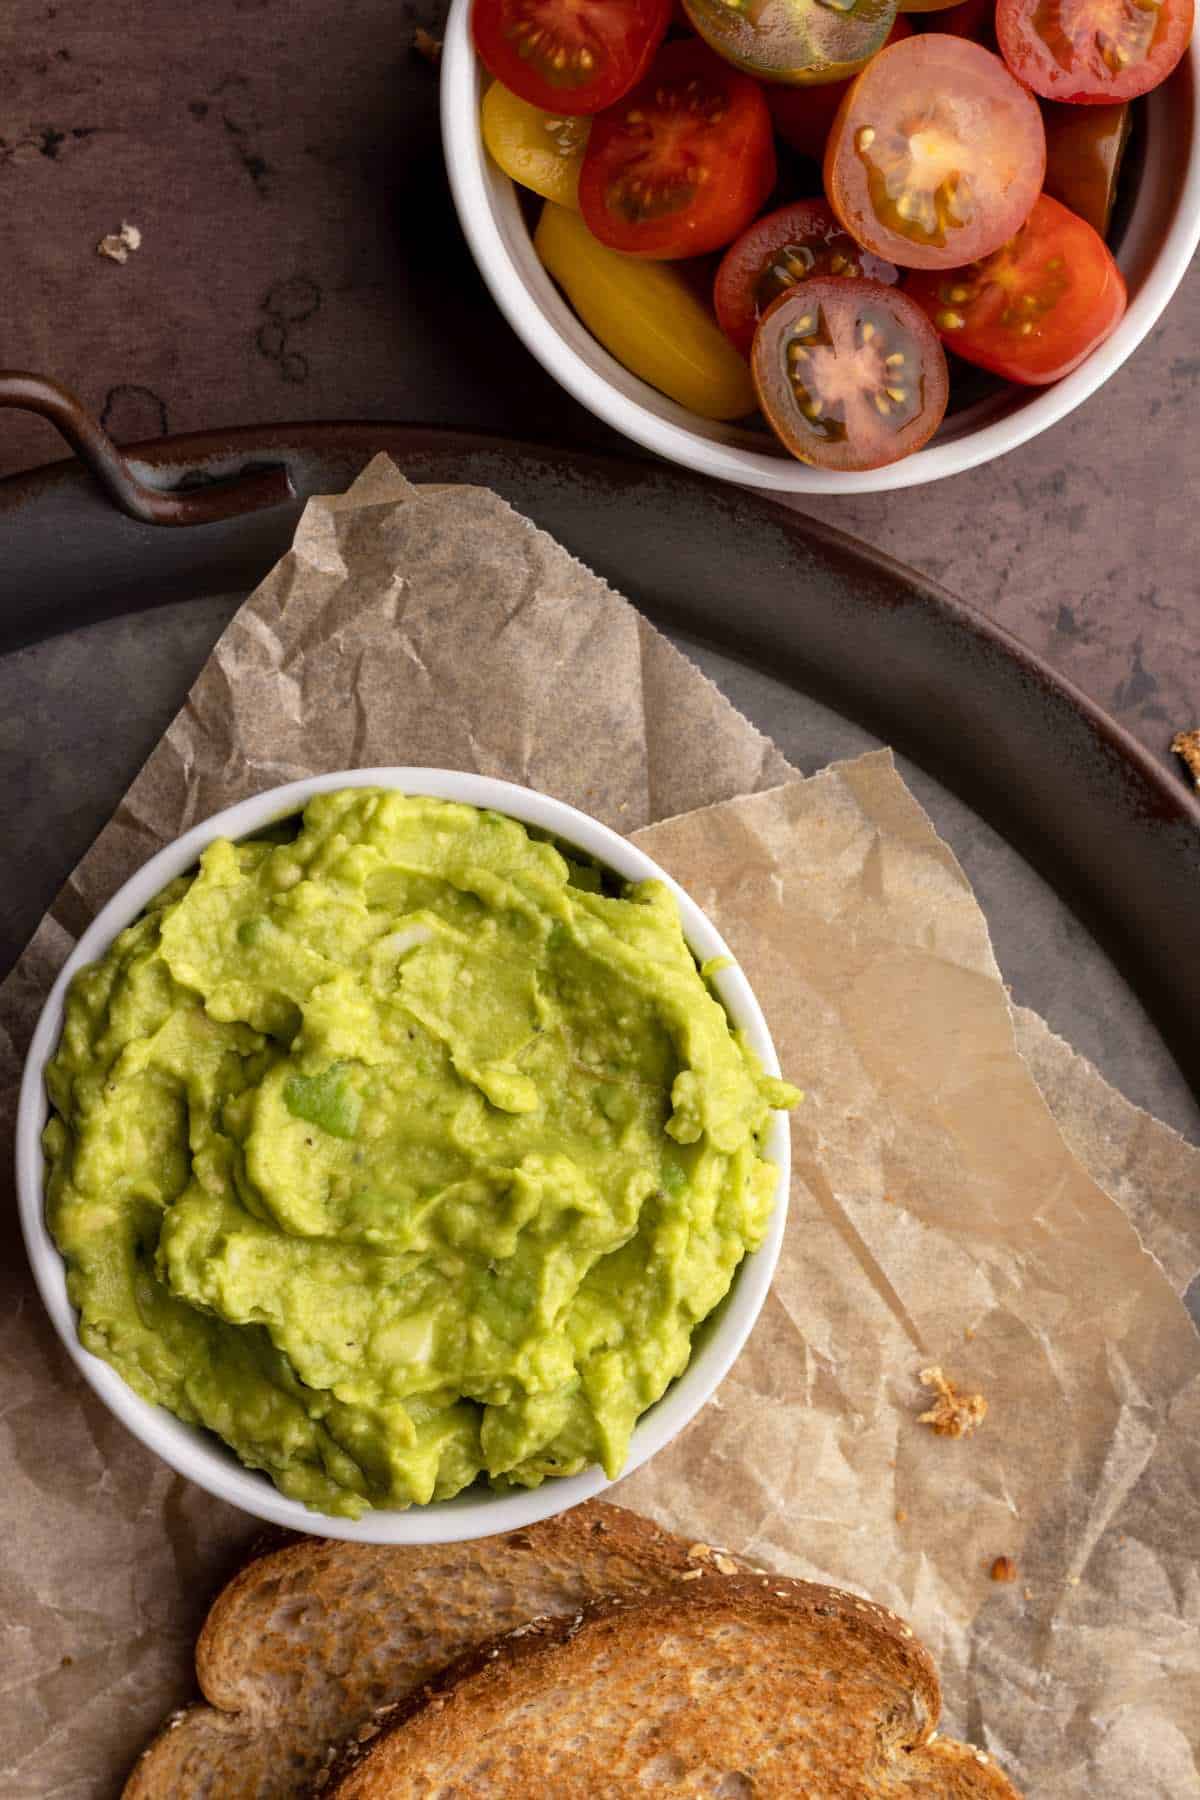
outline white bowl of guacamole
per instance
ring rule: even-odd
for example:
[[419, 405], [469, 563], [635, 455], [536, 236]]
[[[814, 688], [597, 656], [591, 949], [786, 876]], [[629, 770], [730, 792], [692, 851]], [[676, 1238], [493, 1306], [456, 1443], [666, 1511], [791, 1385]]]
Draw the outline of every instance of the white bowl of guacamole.
[[22, 1228], [41, 1295], [70, 1356], [113, 1413], [179, 1472], [249, 1513], [294, 1529], [374, 1542], [438, 1542], [489, 1535], [559, 1512], [602, 1490], [671, 1440], [713, 1393], [753, 1327], [778, 1258], [788, 1193], [787, 1088], [758, 1002], [719, 934], [694, 902], [638, 848], [566, 804], [507, 783], [451, 770], [381, 769], [334, 773], [269, 791], [215, 816], [155, 856], [103, 909], [61, 972], [34, 1033], [20, 1100], [16, 1156]]

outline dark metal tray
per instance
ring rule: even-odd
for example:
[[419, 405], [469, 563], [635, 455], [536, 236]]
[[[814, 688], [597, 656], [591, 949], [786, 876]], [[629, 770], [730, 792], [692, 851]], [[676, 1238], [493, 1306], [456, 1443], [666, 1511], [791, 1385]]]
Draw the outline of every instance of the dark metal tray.
[[[1133, 1099], [1200, 1140], [1200, 955], [1195, 951], [1200, 872], [1200, 806], [1114, 721], [986, 618], [893, 561], [764, 498], [714, 486], [663, 466], [403, 426], [334, 424], [265, 428], [162, 441], [131, 454], [133, 473], [152, 489], [193, 493], [214, 522], [168, 531], [121, 516], [78, 464], [61, 464], [0, 484], [0, 817], [9, 875], [0, 900], [0, 959], [6, 967], [169, 720], [228, 616], [287, 545], [305, 496], [344, 489], [373, 453], [386, 450], [415, 481], [479, 482], [494, 488], [657, 619], [802, 770], [883, 742], [895, 746], [904, 773], [967, 869], [989, 918], [1000, 964], [1018, 1001], [1035, 1007]], [[250, 468], [257, 472], [248, 515], [213, 485]]]

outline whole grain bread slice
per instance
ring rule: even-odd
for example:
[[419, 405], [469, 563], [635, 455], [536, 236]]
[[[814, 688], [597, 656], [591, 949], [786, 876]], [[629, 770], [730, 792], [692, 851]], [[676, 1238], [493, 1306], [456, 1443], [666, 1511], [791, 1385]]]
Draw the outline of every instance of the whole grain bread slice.
[[126, 1784], [122, 1800], [285, 1800], [305, 1793], [329, 1750], [367, 1724], [377, 1706], [404, 1698], [465, 1651], [538, 1615], [571, 1616], [602, 1595], [636, 1596], [720, 1576], [747, 1565], [703, 1545], [694, 1545], [619, 1507], [593, 1501], [557, 1518], [494, 1539], [432, 1547], [384, 1547], [304, 1537], [277, 1541], [250, 1560], [217, 1597], [199, 1636], [196, 1671], [205, 1700], [173, 1716], [139, 1759]]
[[590, 1604], [571, 1618], [535, 1621], [475, 1651], [422, 1690], [386, 1710], [313, 1788], [325, 1800], [510, 1800], [541, 1794], [559, 1800], [616, 1800], [653, 1793], [731, 1800], [1014, 1800], [1016, 1790], [987, 1754], [936, 1736], [941, 1694], [932, 1660], [905, 1623], [883, 1609], [836, 1590], [772, 1576], [734, 1578]]

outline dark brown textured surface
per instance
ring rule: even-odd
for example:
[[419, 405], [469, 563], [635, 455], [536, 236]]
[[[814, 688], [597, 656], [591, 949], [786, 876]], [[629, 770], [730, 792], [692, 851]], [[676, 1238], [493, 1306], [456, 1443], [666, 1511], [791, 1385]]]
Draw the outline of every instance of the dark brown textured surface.
[[[410, 48], [417, 23], [438, 30], [441, 0], [210, 0], [195, 8], [138, 0], [11, 0], [0, 18], [0, 192], [4, 199], [5, 253], [0, 260], [0, 361], [50, 372], [77, 388], [120, 440], [250, 421], [343, 417], [419, 420], [578, 444], [615, 442], [535, 365], [501, 321], [473, 267], [452, 214], [441, 161], [435, 73]], [[1104, 390], [1062, 425], [995, 465], [917, 492], [806, 503], [806, 510], [887, 549], [983, 608], [1086, 689], [1162, 757], [1173, 732], [1200, 719], [1200, 650], [1195, 629], [1200, 516], [1191, 492], [1200, 468], [1200, 279], [1193, 273], [1150, 338]], [[35, 465], [58, 453], [46, 426], [6, 421], [0, 429], [0, 474]], [[143, 231], [143, 245], [122, 267], [96, 255], [97, 242], [127, 219]]]

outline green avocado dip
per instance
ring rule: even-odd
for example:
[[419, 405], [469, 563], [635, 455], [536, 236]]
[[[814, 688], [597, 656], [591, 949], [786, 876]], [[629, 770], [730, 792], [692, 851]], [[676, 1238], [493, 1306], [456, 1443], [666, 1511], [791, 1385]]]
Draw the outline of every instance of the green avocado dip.
[[46, 1074], [54, 1111], [46, 1128], [49, 1225], [65, 1258], [82, 1341], [146, 1398], [215, 1433], [288, 1495], [335, 1515], [450, 1497], [478, 1478], [529, 1487], [597, 1461], [619, 1473], [636, 1419], [687, 1366], [695, 1328], [721, 1301], [744, 1254], [764, 1238], [777, 1176], [760, 1149], [771, 1108], [794, 1105], [796, 1090], [765, 1075], [697, 970], [669, 891], [657, 881], [624, 887], [493, 811], [366, 788], [322, 794], [274, 841], [214, 842], [70, 988], [62, 1040]]

